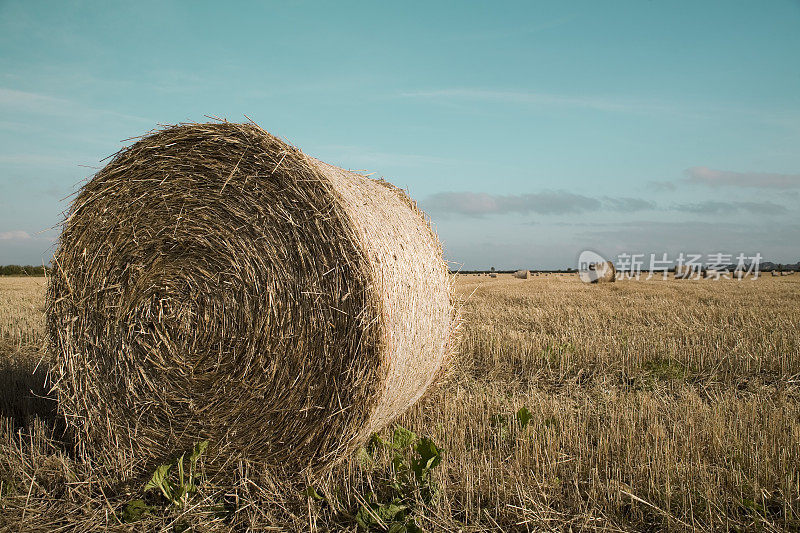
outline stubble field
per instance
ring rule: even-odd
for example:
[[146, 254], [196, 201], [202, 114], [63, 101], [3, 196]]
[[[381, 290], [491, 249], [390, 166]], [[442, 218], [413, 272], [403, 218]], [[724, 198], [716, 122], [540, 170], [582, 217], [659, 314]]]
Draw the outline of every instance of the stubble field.
[[[462, 339], [447, 380], [396, 424], [429, 438], [444, 450], [440, 464], [430, 471], [434, 497], [422, 497], [418, 486], [404, 495], [407, 519], [428, 531], [649, 530], [782, 530], [800, 527], [800, 276], [751, 280], [650, 280], [590, 286], [569, 275], [538, 276], [525, 280], [502, 276], [460, 276], [456, 288], [463, 318]], [[183, 506], [164, 505], [155, 493], [143, 495], [141, 483], [77, 455], [43, 383], [49, 363], [41, 348], [44, 278], [0, 278], [0, 529], [17, 530], [260, 530], [355, 530], [359, 508], [397, 498], [397, 470], [391, 449], [376, 449], [367, 460], [362, 452], [309, 490], [274, 479], [254, 465], [238, 465], [227, 480], [208, 479]], [[142, 497], [149, 510], [133, 523], [124, 512], [130, 500]], [[380, 436], [390, 441], [393, 427]]]

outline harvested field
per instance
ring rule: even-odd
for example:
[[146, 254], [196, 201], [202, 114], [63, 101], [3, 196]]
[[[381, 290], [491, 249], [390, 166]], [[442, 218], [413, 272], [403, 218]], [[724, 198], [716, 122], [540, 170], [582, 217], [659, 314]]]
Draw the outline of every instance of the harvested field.
[[[431, 473], [439, 493], [426, 504], [422, 495], [412, 514], [417, 524], [431, 531], [525, 531], [546, 529], [649, 530], [783, 530], [800, 528], [800, 384], [800, 283], [795, 276], [733, 282], [625, 281], [590, 288], [575, 276], [542, 275], [523, 281], [502, 273], [496, 278], [465, 276], [456, 283], [457, 298], [463, 302], [463, 333], [457, 364], [448, 382], [396, 422], [430, 439], [444, 450], [441, 463]], [[62, 436], [46, 400], [43, 406], [4, 391], [42, 390], [42, 374], [32, 372], [42, 351], [43, 283], [19, 278], [0, 278], [0, 335], [3, 339], [3, 420], [0, 431], [0, 529], [23, 525], [29, 530], [165, 528], [181, 522], [202, 530], [260, 529], [271, 525], [293, 530], [355, 529], [357, 512], [374, 492], [375, 503], [392, 501], [392, 451], [381, 448], [368, 459], [359, 451], [314, 488], [323, 499], [306, 495], [304, 486], [286, 486], [255, 465], [232, 465], [236, 481], [218, 485], [208, 479], [185, 507], [166, 506], [136, 484], [120, 484], [120, 472], [106, 471], [75, 455], [68, 436]], [[127, 503], [139, 497], [154, 508], [134, 526], [120, 522]], [[379, 435], [390, 440], [391, 428]]]

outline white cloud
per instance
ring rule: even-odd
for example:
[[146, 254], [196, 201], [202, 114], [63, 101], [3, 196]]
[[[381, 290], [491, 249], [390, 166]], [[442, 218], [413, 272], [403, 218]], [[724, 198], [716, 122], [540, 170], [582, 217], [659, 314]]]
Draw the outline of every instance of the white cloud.
[[33, 238], [30, 234], [25, 231], [17, 230], [10, 231], [0, 232], [0, 241], [25, 241], [30, 240]]

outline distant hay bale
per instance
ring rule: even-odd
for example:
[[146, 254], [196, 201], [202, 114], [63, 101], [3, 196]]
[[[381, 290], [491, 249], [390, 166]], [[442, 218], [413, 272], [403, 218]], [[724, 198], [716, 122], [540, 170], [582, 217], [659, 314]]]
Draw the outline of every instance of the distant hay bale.
[[497, 274], [493, 272], [488, 275], [492, 278], [496, 278], [497, 276]]
[[781, 275], [778, 271], [772, 269], [771, 274], [773, 277], [777, 277]]
[[593, 263], [588, 266], [589, 271], [592, 273], [589, 278], [591, 283], [597, 283], [616, 282], [616, 270], [612, 261], [605, 261], [605, 262]]
[[399, 188], [340, 169], [308, 156], [254, 125], [225, 123], [178, 125], [153, 133], [118, 153], [79, 193], [64, 224], [47, 293], [48, 342], [58, 361], [54, 376], [62, 412], [75, 428], [82, 447], [102, 457], [133, 458], [150, 464], [208, 438], [218, 456], [237, 456], [295, 468], [323, 469], [349, 453], [416, 402], [436, 378], [452, 346], [454, 323], [450, 278], [438, 240], [425, 217]]
[[702, 277], [705, 279], [710, 278], [719, 279], [722, 277], [723, 273], [722, 271], [715, 269], [705, 269], [702, 273]]
[[522, 279], [528, 279], [531, 273], [527, 270], [519, 270], [514, 273], [515, 278]]

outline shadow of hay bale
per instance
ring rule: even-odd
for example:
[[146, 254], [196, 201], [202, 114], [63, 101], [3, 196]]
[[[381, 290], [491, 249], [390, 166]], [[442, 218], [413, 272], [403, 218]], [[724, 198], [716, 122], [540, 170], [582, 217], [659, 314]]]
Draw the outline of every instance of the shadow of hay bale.
[[24, 347], [20, 348], [7, 343], [0, 343], [0, 417], [7, 417], [11, 419], [14, 427], [19, 428], [30, 425], [36, 416], [48, 423], [55, 424], [57, 419], [57, 403], [55, 399], [49, 396], [49, 387], [47, 381], [48, 365], [43, 362], [37, 366], [42, 357], [41, 353], [34, 349]]

